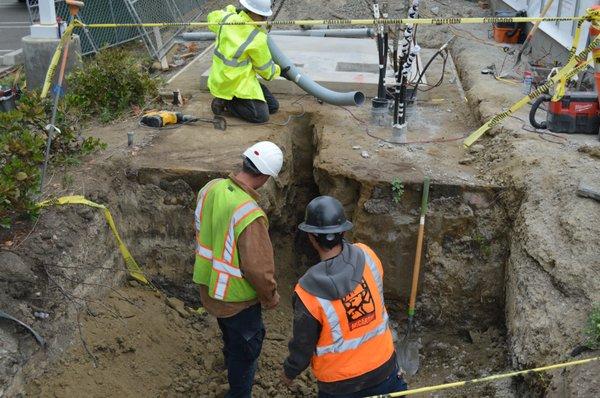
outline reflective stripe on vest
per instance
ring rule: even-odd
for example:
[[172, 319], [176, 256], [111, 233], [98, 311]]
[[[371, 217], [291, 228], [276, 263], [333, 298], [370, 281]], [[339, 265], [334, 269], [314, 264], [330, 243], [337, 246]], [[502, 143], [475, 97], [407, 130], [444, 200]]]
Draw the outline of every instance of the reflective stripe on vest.
[[[214, 298], [222, 300], [225, 296], [230, 277], [242, 278], [241, 270], [233, 265], [233, 254], [235, 243], [235, 226], [252, 212], [260, 209], [254, 202], [250, 201], [239, 206], [230, 219], [228, 231], [224, 245], [221, 258], [217, 258], [211, 251], [211, 257], [204, 257], [208, 260], [212, 260], [212, 268], [219, 273], [217, 283], [215, 287]], [[209, 254], [207, 249], [205, 254]]]
[[366, 262], [373, 277], [376, 282], [381, 302], [381, 307], [383, 310], [383, 318], [381, 324], [376, 328], [357, 338], [351, 339], [344, 339], [338, 315], [331, 301], [316, 297], [323, 309], [327, 321], [330, 327], [333, 342], [331, 345], [318, 347], [316, 349], [316, 355], [320, 356], [331, 353], [340, 353], [358, 348], [362, 344], [386, 332], [388, 328], [389, 317], [385, 308], [383, 293], [383, 284], [382, 277], [374, 261], [366, 251], [361, 249], [364, 253]]
[[[254, 201], [249, 201], [240, 205], [233, 214], [229, 222], [229, 226], [225, 242], [223, 248], [223, 252], [220, 258], [215, 257], [213, 251], [203, 246], [200, 242], [199, 232], [196, 233], [196, 253], [200, 256], [212, 262], [212, 267], [218, 274], [218, 279], [215, 288], [215, 298], [222, 300], [225, 296], [230, 277], [242, 278], [241, 270], [233, 265], [233, 254], [235, 242], [235, 226], [239, 223], [252, 212], [260, 209]], [[196, 207], [195, 218], [196, 230], [200, 231], [202, 223], [202, 215], [204, 202], [207, 195], [216, 182], [222, 181], [222, 179], [216, 179], [202, 189], [199, 194], [198, 206]]]
[[271, 68], [271, 72], [268, 79], [266, 80], [271, 80], [274, 75], [276, 72], [276, 66], [273, 60], [272, 58], [271, 60], [264, 65], [261, 66], [255, 69], [260, 71], [265, 70], [269, 68]]
[[[239, 62], [239, 59], [244, 53], [247, 48], [252, 42], [259, 32], [259, 29], [254, 29], [247, 38], [238, 49], [231, 60], [227, 59], [219, 50], [221, 35], [222, 30], [224, 25], [221, 25], [218, 32], [217, 41], [217, 45], [215, 46], [214, 55], [220, 59], [225, 65], [232, 67], [243, 67], [249, 64], [251, 60], [247, 59]], [[237, 14], [231, 14], [226, 15], [221, 22], [224, 23], [232, 16]]]
[[200, 244], [200, 237], [199, 232], [201, 227], [202, 221], [202, 213], [205, 199], [207, 195], [210, 190], [217, 182], [222, 181], [222, 179], [215, 179], [208, 184], [200, 191], [199, 195], [198, 204], [195, 211], [196, 242], [196, 253], [201, 256], [211, 261], [213, 257], [212, 250], [205, 247]]
[[212, 261], [213, 269], [219, 273], [218, 279], [215, 288], [214, 297], [217, 299], [224, 299], [230, 276], [241, 278], [242, 274], [240, 269], [231, 265], [233, 258], [233, 254], [235, 235], [235, 226], [249, 214], [260, 208], [253, 202], [246, 202], [240, 206], [234, 213], [230, 221], [227, 235], [223, 250], [222, 260], [213, 257]]

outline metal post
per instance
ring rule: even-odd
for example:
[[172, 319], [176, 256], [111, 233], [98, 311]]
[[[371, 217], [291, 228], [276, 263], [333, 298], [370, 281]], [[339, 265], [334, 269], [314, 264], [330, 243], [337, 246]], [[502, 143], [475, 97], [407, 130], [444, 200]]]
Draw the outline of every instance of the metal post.
[[153, 27], [153, 34], [154, 34], [157, 46], [157, 51], [156, 55], [161, 65], [162, 70], [167, 70], [169, 69], [169, 65], [167, 61], [166, 57], [163, 52], [163, 44], [160, 29], [157, 27]]
[[40, 23], [30, 26], [31, 36], [35, 38], [47, 38], [49, 39], [58, 38], [58, 26], [56, 20], [56, 13], [54, 0], [39, 0], [38, 4], [40, 19]]

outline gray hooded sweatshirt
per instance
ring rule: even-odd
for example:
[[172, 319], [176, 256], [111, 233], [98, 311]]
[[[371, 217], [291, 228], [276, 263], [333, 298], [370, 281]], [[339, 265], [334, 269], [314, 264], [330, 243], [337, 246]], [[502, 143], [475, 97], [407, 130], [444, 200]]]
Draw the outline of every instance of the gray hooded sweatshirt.
[[[362, 282], [365, 264], [365, 256], [363, 251], [357, 247], [344, 241], [342, 252], [336, 257], [320, 262], [309, 269], [300, 279], [298, 283], [304, 290], [317, 297], [332, 301], [343, 298], [353, 291]], [[310, 313], [298, 295], [294, 293], [293, 298], [294, 315], [293, 336], [289, 344], [289, 354], [284, 363], [284, 372], [288, 378], [294, 379], [308, 367], [316, 349], [322, 326]], [[318, 382], [319, 389], [323, 392], [337, 394], [350, 394], [377, 385], [386, 379], [395, 369], [395, 353], [388, 361], [378, 368], [352, 379], [328, 383]]]

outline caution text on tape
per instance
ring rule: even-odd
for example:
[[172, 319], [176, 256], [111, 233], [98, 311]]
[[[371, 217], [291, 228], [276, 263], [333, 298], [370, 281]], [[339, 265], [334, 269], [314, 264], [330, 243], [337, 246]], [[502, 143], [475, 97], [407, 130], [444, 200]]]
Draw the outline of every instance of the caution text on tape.
[[598, 16], [589, 14], [584, 16], [548, 17], [478, 17], [456, 18], [402, 18], [392, 19], [388, 18], [374, 19], [335, 19], [313, 20], [290, 20], [258, 21], [244, 21], [210, 22], [206, 21], [200, 22], [180, 22], [166, 23], [162, 22], [148, 23], [126, 23], [122, 24], [110, 23], [100, 23], [86, 24], [80, 21], [76, 21], [77, 27], [94, 28], [121, 28], [144, 27], [203, 27], [223, 25], [239, 25], [272, 26], [294, 25], [299, 26], [334, 25], [365, 25], [369, 26], [378, 25], [446, 25], [469, 24], [506, 23], [547, 22], [567, 22], [585, 20], [594, 20]]
[[465, 139], [463, 143], [466, 148], [470, 146], [489, 130], [500, 123], [514, 113], [519, 109], [524, 106], [530, 101], [547, 92], [550, 88], [558, 83], [564, 78], [569, 79], [584, 69], [591, 62], [587, 59], [590, 51], [594, 48], [600, 45], [600, 36], [596, 36], [592, 42], [581, 52], [570, 60], [558, 73], [541, 86], [512, 105], [509, 109], [494, 116], [478, 129], [472, 133]]
[[70, 39], [74, 29], [76, 25], [74, 23], [70, 23], [65, 30], [53, 55], [47, 71], [41, 94], [41, 98], [45, 98], [49, 92], [56, 68], [60, 59], [61, 52], [69, 39]]

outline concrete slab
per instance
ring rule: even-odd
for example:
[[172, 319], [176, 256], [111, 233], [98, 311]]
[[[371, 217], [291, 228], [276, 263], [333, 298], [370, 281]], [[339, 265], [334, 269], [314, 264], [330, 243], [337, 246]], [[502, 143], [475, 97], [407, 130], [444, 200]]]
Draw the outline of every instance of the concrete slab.
[[18, 49], [10, 52], [5, 53], [1, 55], [0, 56], [0, 65], [5, 66], [13, 66], [17, 64], [19, 64], [23, 62], [23, 53], [22, 49]]
[[[330, 89], [338, 91], [361, 91], [369, 97], [376, 97], [379, 72], [378, 58], [376, 42], [371, 39], [359, 39], [316, 37], [272, 36], [276, 43], [303, 73], [309, 76], [318, 83]], [[265, 83], [274, 94], [303, 94], [302, 90], [294, 84], [282, 78]], [[206, 89], [210, 67], [210, 66], [202, 72], [200, 79], [201, 88]], [[389, 83], [393, 82], [393, 70], [388, 68], [387, 79]], [[418, 76], [415, 62], [411, 75], [411, 80], [415, 80]], [[205, 55], [210, 58], [212, 54]]]

